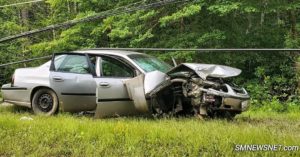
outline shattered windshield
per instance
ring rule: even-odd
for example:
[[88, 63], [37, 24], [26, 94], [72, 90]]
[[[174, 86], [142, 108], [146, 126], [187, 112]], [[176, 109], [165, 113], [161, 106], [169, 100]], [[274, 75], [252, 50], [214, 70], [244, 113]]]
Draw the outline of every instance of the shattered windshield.
[[130, 58], [140, 67], [146, 72], [151, 72], [157, 70], [165, 73], [171, 69], [172, 67], [168, 64], [154, 57], [145, 55], [135, 54], [133, 55], [129, 55], [128, 57]]

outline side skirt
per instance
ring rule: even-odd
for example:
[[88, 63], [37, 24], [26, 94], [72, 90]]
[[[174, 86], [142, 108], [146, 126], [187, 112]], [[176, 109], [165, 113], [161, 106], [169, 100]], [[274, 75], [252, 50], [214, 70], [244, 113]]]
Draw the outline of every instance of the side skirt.
[[17, 105], [26, 107], [31, 108], [31, 103], [25, 102], [16, 101], [8, 100], [4, 100], [4, 102], [5, 102]]

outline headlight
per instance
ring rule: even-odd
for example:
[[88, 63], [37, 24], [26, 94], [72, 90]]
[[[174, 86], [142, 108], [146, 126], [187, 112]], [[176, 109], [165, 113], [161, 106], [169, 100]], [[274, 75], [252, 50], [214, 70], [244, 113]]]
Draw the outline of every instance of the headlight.
[[246, 111], [249, 107], [249, 100], [245, 100], [247, 101], [243, 101], [241, 104], [242, 111]]

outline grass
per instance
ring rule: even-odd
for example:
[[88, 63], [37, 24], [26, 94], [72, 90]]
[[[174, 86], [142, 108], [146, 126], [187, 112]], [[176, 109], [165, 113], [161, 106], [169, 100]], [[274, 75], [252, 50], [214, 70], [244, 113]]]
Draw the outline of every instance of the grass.
[[[0, 109], [0, 156], [300, 156], [300, 150], [296, 151], [259, 151], [253, 152], [249, 151], [237, 152], [234, 149], [236, 144], [279, 144], [289, 146], [295, 145], [300, 147], [300, 113], [277, 114], [275, 113], [261, 113], [248, 112], [238, 116], [233, 121], [219, 120], [199, 120], [195, 118], [148, 119], [144, 118], [124, 118], [102, 119], [94, 119], [90, 117], [67, 114], [65, 113], [50, 117], [44, 117], [32, 115], [29, 111], [23, 111], [11, 106], [2, 106]], [[25, 116], [33, 118], [33, 120], [19, 120]]]

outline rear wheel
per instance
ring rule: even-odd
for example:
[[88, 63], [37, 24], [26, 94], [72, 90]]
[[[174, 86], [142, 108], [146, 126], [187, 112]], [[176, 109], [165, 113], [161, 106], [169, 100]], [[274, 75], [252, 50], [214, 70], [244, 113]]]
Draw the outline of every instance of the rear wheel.
[[57, 96], [54, 91], [53, 91], [49, 89], [43, 88], [44, 89], [39, 89], [34, 95], [32, 101], [32, 108], [35, 114], [44, 115], [51, 115], [55, 114], [58, 110], [58, 100]]

